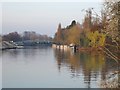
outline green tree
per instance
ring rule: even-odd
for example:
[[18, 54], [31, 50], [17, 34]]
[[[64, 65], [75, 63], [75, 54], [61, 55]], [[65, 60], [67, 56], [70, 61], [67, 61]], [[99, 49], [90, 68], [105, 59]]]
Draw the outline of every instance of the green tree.
[[80, 46], [83, 47], [89, 47], [90, 40], [88, 39], [85, 32], [81, 32], [83, 33], [80, 33]]

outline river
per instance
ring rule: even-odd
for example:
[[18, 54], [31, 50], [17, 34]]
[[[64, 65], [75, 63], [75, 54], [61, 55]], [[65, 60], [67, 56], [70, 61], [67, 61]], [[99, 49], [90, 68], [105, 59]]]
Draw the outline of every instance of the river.
[[118, 69], [117, 65], [115, 61], [108, 58], [105, 54], [101, 53], [97, 53], [93, 52], [94, 53], [84, 52], [74, 53], [71, 51], [63, 51], [54, 49], [50, 47], [41, 47], [37, 48], [32, 48], [20, 49], [16, 49], [6, 50], [2, 52], [2, 88], [100, 88], [103, 81], [107, 81], [108, 76], [112, 74], [112, 73]]

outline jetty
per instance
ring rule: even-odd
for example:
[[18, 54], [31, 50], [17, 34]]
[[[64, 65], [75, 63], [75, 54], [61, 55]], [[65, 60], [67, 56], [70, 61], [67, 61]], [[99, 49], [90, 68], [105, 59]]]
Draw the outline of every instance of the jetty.
[[0, 44], [0, 50], [11, 49], [16, 49], [18, 47], [15, 45], [11, 42], [11, 43], [6, 41], [1, 41]]

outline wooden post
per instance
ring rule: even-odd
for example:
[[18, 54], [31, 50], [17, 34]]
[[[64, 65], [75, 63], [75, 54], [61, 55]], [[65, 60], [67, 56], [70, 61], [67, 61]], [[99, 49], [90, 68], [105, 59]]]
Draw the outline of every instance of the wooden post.
[[78, 51], [77, 50], [77, 46], [75, 44], [74, 46], [74, 52]]

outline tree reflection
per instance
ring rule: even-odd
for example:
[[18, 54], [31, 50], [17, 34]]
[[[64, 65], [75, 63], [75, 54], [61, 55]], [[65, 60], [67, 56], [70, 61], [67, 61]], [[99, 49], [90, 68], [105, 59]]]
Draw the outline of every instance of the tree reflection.
[[91, 86], [91, 82], [94, 81], [96, 81], [101, 80], [97, 83], [101, 83], [103, 80], [107, 80], [107, 76], [112, 72], [115, 70], [117, 70], [116, 63], [112, 60], [108, 60], [110, 59], [106, 57], [104, 53], [94, 52], [83, 52], [75, 53], [71, 53], [71, 51], [66, 51], [62, 50], [54, 49], [55, 58], [56, 58], [59, 71], [61, 71], [62, 66], [63, 67], [67, 67], [71, 73], [71, 74], [73, 78], [78, 77], [79, 77], [81, 73], [83, 74], [84, 78], [84, 84], [85, 82], [88, 88], [92, 87]]

